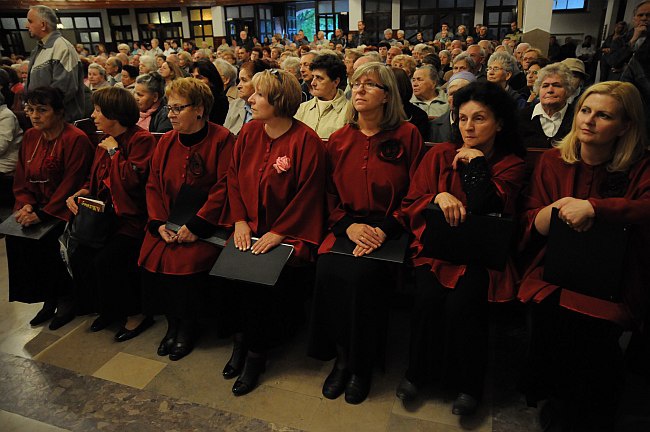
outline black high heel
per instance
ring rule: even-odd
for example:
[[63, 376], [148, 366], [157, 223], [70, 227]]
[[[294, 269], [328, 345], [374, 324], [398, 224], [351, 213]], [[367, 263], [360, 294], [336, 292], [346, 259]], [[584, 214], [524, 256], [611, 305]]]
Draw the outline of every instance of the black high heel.
[[230, 359], [224, 367], [222, 374], [225, 379], [231, 379], [241, 374], [243, 368], [246, 360], [247, 349], [243, 341], [233, 341], [233, 350]]
[[259, 357], [253, 357], [249, 355], [246, 358], [245, 364], [241, 374], [232, 387], [232, 391], [235, 396], [241, 396], [249, 393], [254, 390], [258, 383], [259, 377], [265, 371], [266, 363], [266, 356], [262, 355]]

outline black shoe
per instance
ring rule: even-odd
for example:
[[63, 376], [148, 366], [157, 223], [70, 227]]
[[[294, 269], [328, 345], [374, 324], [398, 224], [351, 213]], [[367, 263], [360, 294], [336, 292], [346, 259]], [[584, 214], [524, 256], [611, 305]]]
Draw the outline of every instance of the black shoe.
[[190, 354], [193, 349], [193, 343], [190, 341], [180, 341], [176, 340], [172, 345], [169, 351], [169, 359], [173, 361], [177, 361]]
[[161, 341], [157, 350], [157, 354], [160, 356], [165, 356], [169, 355], [172, 347], [175, 343], [175, 340], [173, 336], [171, 336], [165, 335], [165, 336]]
[[225, 379], [231, 379], [235, 377], [240, 375], [244, 366], [246, 359], [247, 349], [244, 343], [240, 341], [233, 343], [233, 351], [230, 358], [228, 362], [223, 369], [222, 374]]
[[52, 330], [56, 330], [62, 327], [72, 321], [76, 316], [74, 312], [68, 312], [67, 314], [61, 315], [60, 316], [56, 315], [54, 317], [50, 323], [49, 325], [49, 329]]
[[153, 316], [146, 316], [142, 322], [133, 330], [129, 330], [123, 327], [117, 332], [114, 338], [117, 342], [123, 342], [134, 338], [139, 335], [154, 324]]
[[345, 389], [345, 399], [347, 403], [352, 404], [359, 404], [364, 401], [367, 397], [369, 393], [371, 380], [371, 376], [365, 377], [356, 374], [352, 374], [351, 378], [347, 385]]
[[31, 326], [37, 326], [44, 323], [49, 320], [53, 318], [55, 314], [55, 308], [45, 308], [45, 305], [35, 316], [30, 322], [29, 322]]
[[265, 370], [266, 360], [266, 356], [256, 357], [247, 356], [243, 371], [232, 387], [232, 391], [235, 396], [241, 396], [250, 393], [257, 385], [260, 376]]
[[415, 399], [418, 393], [418, 389], [416, 385], [410, 381], [405, 377], [400, 381], [396, 391], [396, 396], [403, 401], [407, 402]]
[[335, 364], [333, 369], [324, 382], [322, 389], [323, 396], [329, 399], [336, 399], [342, 394], [343, 394], [350, 379], [350, 374], [349, 370], [337, 368]]
[[474, 413], [478, 406], [478, 400], [472, 396], [464, 393], [460, 393], [456, 399], [453, 404], [452, 411], [453, 414], [462, 416], [466, 415], [470, 415]]
[[105, 315], [99, 315], [93, 322], [90, 327], [90, 331], [93, 332], [97, 332], [103, 330], [115, 321], [115, 318], [111, 316]]

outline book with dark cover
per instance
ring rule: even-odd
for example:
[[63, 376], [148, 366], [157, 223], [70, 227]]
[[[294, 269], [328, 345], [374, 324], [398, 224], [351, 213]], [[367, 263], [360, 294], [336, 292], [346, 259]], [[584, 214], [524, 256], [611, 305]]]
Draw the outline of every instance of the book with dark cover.
[[441, 209], [435, 204], [429, 204], [424, 211], [426, 226], [423, 236], [424, 253], [428, 256], [457, 264], [475, 264], [482, 265], [489, 269], [504, 271], [511, 248], [516, 225], [512, 218], [492, 214], [488, 215], [467, 214], [464, 222], [455, 227], [450, 226], [447, 222]]
[[14, 213], [3, 221], [0, 225], [0, 234], [11, 236], [27, 238], [37, 240], [41, 239], [44, 236], [60, 223], [64, 223], [60, 219], [56, 218], [26, 227], [24, 227], [17, 222], [15, 217], [16, 213]]
[[609, 301], [617, 302], [621, 300], [622, 286], [624, 278], [624, 268], [628, 251], [630, 231], [629, 226], [607, 223], [596, 221], [589, 230], [582, 232], [575, 231], [559, 218], [559, 212], [558, 208], [553, 208], [545, 258], [543, 279], [548, 282], [573, 291]]
[[[287, 244], [281, 244], [269, 251], [263, 254], [253, 254], [250, 249], [246, 251], [241, 251], [235, 247], [233, 238], [226, 245], [220, 254], [215, 264], [210, 272], [210, 275], [221, 277], [229, 279], [270, 286], [275, 285], [287, 261], [293, 253], [294, 247]], [[259, 240], [253, 237], [252, 244], [255, 244]]]

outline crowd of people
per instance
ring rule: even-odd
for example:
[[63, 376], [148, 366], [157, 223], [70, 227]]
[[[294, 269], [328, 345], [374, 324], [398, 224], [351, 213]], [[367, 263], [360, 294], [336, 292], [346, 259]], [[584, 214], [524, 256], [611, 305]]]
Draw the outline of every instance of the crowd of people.
[[[365, 33], [363, 21], [352, 38], [337, 30], [331, 42], [320, 31], [312, 44], [299, 32], [292, 43], [276, 36], [264, 46], [242, 31], [239, 41], [212, 49], [153, 39], [147, 46], [120, 44], [115, 54], [102, 47], [86, 58], [57, 32], [55, 12], [44, 6], [31, 7], [28, 16], [29, 35], [41, 41], [28, 62], [15, 63], [25, 80], [20, 99], [30, 124], [24, 131], [0, 98], [0, 158], [2, 197], [15, 202], [13, 217], [24, 227], [62, 220], [40, 240], [6, 237], [10, 300], [44, 304], [30, 324], [60, 328], [80, 314], [98, 313], [90, 329], [99, 332], [117, 321], [116, 342], [132, 339], [154, 324], [154, 316], [165, 315], [167, 330], [156, 351], [176, 362], [191, 353], [202, 325], [217, 323], [220, 335], [233, 339], [233, 353], [223, 370], [224, 379], [237, 378], [231, 390], [238, 397], [254, 390], [266, 367], [268, 354], [308, 322], [308, 355], [324, 361], [336, 360], [322, 387], [324, 397], [359, 404], [369, 396], [374, 368], [383, 366], [391, 294], [398, 278], [410, 273], [414, 281], [408, 368], [395, 393], [404, 401], [413, 400], [426, 385], [442, 385], [455, 391], [454, 415], [474, 414], [482, 399], [488, 352], [488, 303], [518, 301], [530, 306], [530, 341], [521, 387], [531, 404], [545, 399], [558, 430], [613, 430], [620, 393], [623, 357], [617, 341], [624, 330], [634, 330], [633, 345], [648, 348], [650, 179], [648, 145], [647, 23], [650, 18], [649, 0], [635, 7], [633, 29], [627, 33], [617, 27], [615, 39], [628, 54], [619, 79], [590, 85], [588, 45], [558, 63], [524, 41], [516, 23], [501, 44], [480, 24], [471, 33], [461, 25], [454, 34], [446, 23], [430, 44], [419, 34], [411, 45], [400, 31], [386, 30], [376, 46]], [[544, 273], [552, 212], [572, 230], [585, 233], [597, 224], [624, 224], [631, 233], [619, 297], [608, 299], [545, 281]], [[449, 227], [461, 226], [470, 215], [504, 214], [519, 220], [521, 232], [504, 269], [497, 270], [480, 263], [446, 261], [431, 251], [424, 211], [437, 205]], [[294, 251], [272, 288], [208, 276], [222, 249], [208, 240], [219, 229], [238, 250], [264, 254], [284, 243]], [[83, 198], [102, 202], [102, 230], [90, 240], [73, 231], [85, 213]], [[201, 196], [199, 209], [176, 230], [167, 223], [181, 196]], [[373, 254], [406, 235], [405, 265], [372, 259]], [[103, 136], [96, 146], [71, 122], [89, 116]], [[333, 253], [340, 239], [352, 242], [351, 254]], [[69, 234], [67, 263], [61, 259], [59, 238]], [[532, 167], [525, 154], [545, 150]]]

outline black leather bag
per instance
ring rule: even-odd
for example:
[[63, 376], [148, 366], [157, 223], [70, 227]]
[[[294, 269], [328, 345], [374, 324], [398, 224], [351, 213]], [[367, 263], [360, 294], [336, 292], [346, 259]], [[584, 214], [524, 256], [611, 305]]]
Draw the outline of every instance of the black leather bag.
[[109, 205], [106, 206], [103, 212], [95, 211], [82, 205], [78, 205], [78, 212], [72, 222], [70, 232], [70, 238], [79, 244], [93, 248], [100, 248], [105, 245], [113, 227], [114, 215]]

